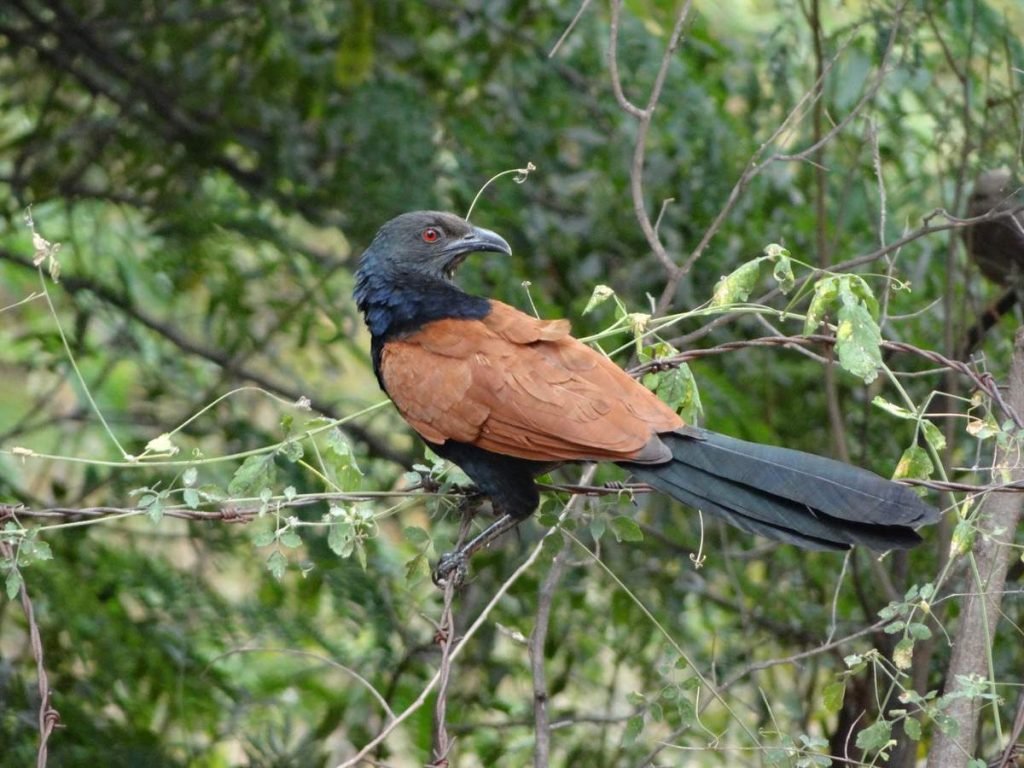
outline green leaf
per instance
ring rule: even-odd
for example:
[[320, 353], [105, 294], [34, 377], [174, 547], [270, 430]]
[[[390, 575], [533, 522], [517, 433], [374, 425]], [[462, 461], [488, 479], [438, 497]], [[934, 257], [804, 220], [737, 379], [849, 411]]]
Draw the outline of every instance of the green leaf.
[[164, 508], [163, 494], [151, 496], [152, 501], [146, 505], [146, 512], [148, 517], [154, 524], [158, 524], [162, 520]]
[[236, 497], [253, 495], [265, 489], [272, 487], [276, 479], [276, 468], [273, 455], [268, 453], [248, 457], [236, 471], [229, 484], [228, 490], [229, 496]]
[[638, 524], [631, 518], [624, 516], [617, 516], [611, 519], [610, 524], [611, 529], [615, 537], [618, 542], [639, 542], [643, 540], [643, 534]]
[[631, 746], [636, 740], [642, 732], [644, 727], [644, 714], [636, 714], [627, 721], [622, 740], [623, 746]]
[[354, 539], [352, 533], [352, 527], [350, 523], [345, 521], [338, 521], [330, 526], [328, 530], [328, 545], [332, 552], [341, 557], [346, 558], [351, 555]]
[[278, 549], [271, 553], [266, 562], [266, 568], [279, 582], [282, 578], [287, 568], [287, 559]]
[[920, 423], [925, 439], [932, 448], [937, 451], [941, 451], [945, 449], [946, 445], [946, 440], [941, 431], [933, 422], [923, 419]]
[[289, 548], [297, 548], [302, 545], [302, 538], [293, 530], [286, 530], [279, 535], [279, 540], [282, 546]]
[[890, 721], [883, 719], [879, 719], [875, 723], [859, 732], [856, 739], [856, 746], [861, 749], [867, 751], [872, 752], [880, 750], [889, 742], [891, 735], [892, 725]]
[[198, 469], [194, 466], [190, 466], [183, 472], [182, 479], [183, 485], [187, 487], [194, 486], [198, 475]]
[[932, 636], [932, 632], [928, 626], [919, 622], [911, 622], [907, 628], [909, 633], [915, 640], [924, 640], [928, 639]]
[[425, 576], [429, 575], [429, 566], [426, 556], [421, 552], [405, 563], [405, 573], [407, 581], [413, 583], [421, 581]]
[[893, 474], [893, 479], [926, 479], [932, 475], [934, 467], [927, 451], [919, 446], [913, 444], [904, 451]]
[[841, 276], [840, 295], [844, 302], [859, 303], [865, 307], [873, 318], [877, 318], [879, 313], [879, 305], [867, 281], [859, 275], [852, 274]]
[[36, 531], [32, 531], [24, 540], [19, 550], [19, 563], [22, 565], [28, 565], [34, 562], [38, 562], [52, 560], [52, 551], [50, 546], [47, 542], [37, 538]]
[[420, 546], [429, 545], [431, 542], [430, 534], [422, 528], [414, 526], [406, 526], [403, 530], [403, 537], [407, 540], [414, 546]]
[[760, 273], [760, 263], [764, 257], [759, 257], [742, 265], [728, 275], [721, 277], [715, 286], [710, 304], [711, 307], [720, 307], [727, 306], [746, 300], [756, 284]]
[[902, 419], [916, 419], [918, 415], [907, 409], [890, 402], [881, 396], [875, 396], [872, 400], [872, 404], [892, 415]]
[[357, 463], [350, 444], [342, 432], [336, 428], [327, 431], [326, 440], [328, 449], [324, 455], [324, 459], [333, 477], [334, 482], [344, 491], [357, 490], [362, 482], [363, 474]]
[[302, 459], [304, 455], [304, 450], [302, 444], [299, 440], [289, 440], [282, 445], [281, 452], [289, 462], [294, 463]]
[[913, 741], [918, 741], [921, 739], [922, 731], [920, 721], [913, 717], [907, 717], [903, 722], [903, 728], [906, 735]]
[[196, 509], [200, 502], [199, 492], [195, 488], [187, 487], [183, 491], [183, 502], [191, 509]]
[[829, 310], [837, 300], [839, 293], [837, 276], [830, 276], [818, 281], [815, 285], [814, 294], [808, 308], [803, 332], [808, 335], [814, 333], [818, 328]]
[[831, 682], [824, 687], [822, 694], [823, 699], [822, 704], [825, 710], [832, 713], [837, 713], [841, 710], [845, 696], [846, 686], [845, 678]]
[[882, 339], [879, 327], [867, 309], [863, 304], [844, 302], [838, 311], [838, 322], [836, 334], [836, 347], [840, 365], [847, 371], [863, 380], [865, 384], [872, 382], [877, 376], [877, 370], [882, 364], [880, 349]]
[[276, 536], [274, 531], [263, 531], [253, 536], [252, 541], [253, 545], [257, 547], [265, 547], [271, 545], [275, 540]]
[[764, 248], [765, 257], [774, 262], [773, 271], [773, 278], [779, 283], [779, 288], [784, 294], [789, 292], [796, 283], [789, 251], [778, 244], [770, 244]]
[[957, 524], [954, 530], [951, 541], [950, 550], [953, 555], [964, 555], [972, 549], [976, 534], [976, 530], [973, 524], [967, 519], [961, 519]]
[[207, 483], [201, 486], [197, 489], [201, 497], [207, 501], [214, 502], [224, 501], [228, 497], [223, 489], [216, 485]]
[[[660, 399], [679, 413], [686, 423], [695, 423], [703, 412], [698, 388], [691, 370], [687, 364], [683, 363], [676, 368], [654, 374], [657, 378], [654, 390]], [[647, 376], [643, 383], [648, 384]]]
[[932, 717], [933, 721], [940, 731], [954, 739], [959, 737], [960, 725], [958, 720], [942, 712], [933, 712]]
[[22, 586], [23, 581], [19, 569], [11, 567], [7, 574], [5, 581], [6, 592], [8, 599], [12, 601], [17, 599]]

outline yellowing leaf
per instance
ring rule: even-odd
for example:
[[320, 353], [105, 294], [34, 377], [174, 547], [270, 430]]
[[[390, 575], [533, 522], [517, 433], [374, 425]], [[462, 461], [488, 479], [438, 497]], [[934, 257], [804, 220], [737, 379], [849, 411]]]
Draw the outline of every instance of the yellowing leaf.
[[173, 455], [180, 451], [178, 447], [174, 445], [168, 433], [164, 433], [149, 441], [146, 446], [146, 451], [166, 455]]
[[759, 274], [762, 257], [753, 260], [742, 265], [731, 273], [719, 279], [715, 286], [710, 304], [711, 307], [722, 307], [746, 300], [756, 284]]
[[921, 446], [913, 445], [904, 450], [893, 476], [894, 479], [926, 479], [932, 475], [934, 467], [928, 454]]
[[839, 322], [836, 334], [836, 349], [841, 367], [861, 379], [867, 384], [877, 378], [877, 370], [882, 364], [880, 346], [882, 341], [879, 327], [867, 309], [861, 303], [844, 303], [838, 311]]
[[614, 289], [602, 284], [595, 287], [589, 300], [582, 313], [587, 314], [609, 298], [615, 295]]

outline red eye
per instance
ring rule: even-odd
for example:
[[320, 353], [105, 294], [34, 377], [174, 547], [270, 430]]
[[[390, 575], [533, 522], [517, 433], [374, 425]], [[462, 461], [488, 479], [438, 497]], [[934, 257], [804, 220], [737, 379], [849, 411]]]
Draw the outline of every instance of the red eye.
[[437, 242], [441, 236], [440, 232], [437, 228], [429, 227], [422, 232], [422, 238], [424, 242], [429, 243]]

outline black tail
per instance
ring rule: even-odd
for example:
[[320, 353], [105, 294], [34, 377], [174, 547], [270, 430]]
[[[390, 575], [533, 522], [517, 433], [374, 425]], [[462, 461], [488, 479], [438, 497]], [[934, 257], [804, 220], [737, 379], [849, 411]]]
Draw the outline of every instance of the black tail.
[[705, 513], [716, 515], [743, 530], [808, 549], [847, 549], [856, 543], [878, 551], [910, 548], [921, 541], [914, 528], [938, 521], [938, 511], [922, 502], [912, 490], [864, 470], [834, 460], [789, 449], [747, 442], [705, 430], [689, 427], [659, 436], [672, 452], [673, 461], [657, 465], [627, 465], [638, 478], [674, 498]]

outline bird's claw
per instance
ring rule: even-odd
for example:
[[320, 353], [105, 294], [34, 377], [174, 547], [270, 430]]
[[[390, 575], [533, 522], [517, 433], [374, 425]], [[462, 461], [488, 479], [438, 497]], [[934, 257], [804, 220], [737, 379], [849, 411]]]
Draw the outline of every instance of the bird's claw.
[[468, 561], [464, 552], [458, 550], [446, 553], [441, 556], [432, 574], [433, 583], [440, 588], [446, 588], [450, 582], [456, 589], [464, 582], [468, 572]]

